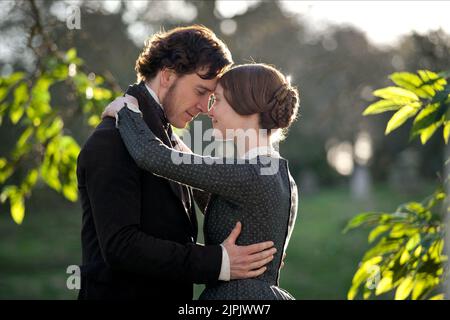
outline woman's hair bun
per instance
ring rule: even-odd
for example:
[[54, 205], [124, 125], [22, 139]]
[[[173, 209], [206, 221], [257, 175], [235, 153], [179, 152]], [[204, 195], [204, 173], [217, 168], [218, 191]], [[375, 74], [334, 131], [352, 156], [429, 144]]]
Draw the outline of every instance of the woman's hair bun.
[[296, 119], [299, 103], [299, 97], [297, 89], [293, 87], [287, 83], [283, 83], [274, 93], [270, 103], [271, 105], [270, 116], [272, 119], [274, 127], [270, 129], [283, 128], [287, 128]]

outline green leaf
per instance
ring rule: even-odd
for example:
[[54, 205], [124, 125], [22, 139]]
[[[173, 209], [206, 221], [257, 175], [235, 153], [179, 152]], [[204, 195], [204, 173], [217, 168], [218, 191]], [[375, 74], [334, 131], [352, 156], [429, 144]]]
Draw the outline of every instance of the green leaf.
[[80, 150], [80, 148], [78, 144], [73, 137], [69, 136], [62, 136], [59, 142], [60, 150], [65, 153], [69, 154], [76, 157], [78, 154]]
[[391, 290], [393, 288], [392, 277], [390, 276], [384, 276], [380, 281], [377, 286], [376, 288], [375, 295], [379, 295]]
[[[434, 104], [429, 104], [422, 109], [418, 114], [414, 121], [414, 124], [423, 123], [420, 128], [424, 128], [426, 127], [433, 122], [436, 118], [435, 114], [440, 108], [441, 107], [439, 103], [432, 103]], [[427, 120], [427, 122], [423, 124], [424, 120]]]
[[419, 278], [415, 280], [415, 284], [412, 291], [412, 296], [410, 297], [414, 300], [416, 300], [423, 294], [427, 287], [427, 281]]
[[14, 172], [14, 170], [13, 166], [6, 164], [4, 168], [1, 170], [0, 171], [0, 184], [4, 183]]
[[406, 105], [396, 112], [389, 121], [387, 125], [385, 133], [386, 135], [402, 125], [408, 119], [412, 117], [417, 113], [419, 109], [415, 107], [408, 105]]
[[62, 189], [63, 193], [64, 196], [69, 200], [73, 202], [76, 202], [78, 197], [77, 189], [77, 185], [64, 185]]
[[356, 228], [365, 223], [372, 222], [379, 220], [381, 214], [377, 212], [365, 212], [367, 213], [362, 213], [356, 216], [349, 221], [347, 225], [343, 231], [345, 234], [348, 230]]
[[17, 186], [13, 185], [9, 185], [4, 187], [1, 194], [0, 195], [0, 202], [5, 203], [6, 200], [12, 196], [14, 196], [18, 191], [18, 190]]
[[68, 68], [66, 64], [59, 63], [52, 71], [51, 70], [50, 77], [58, 81], [60, 81], [68, 78]]
[[420, 242], [421, 237], [420, 234], [421, 233], [415, 233], [408, 241], [406, 245], [406, 250], [409, 251], [413, 250]]
[[59, 192], [62, 192], [65, 197], [70, 200], [74, 200], [77, 196], [76, 191], [77, 180], [75, 172], [76, 172], [76, 163], [80, 148], [79, 146], [73, 138], [69, 136], [57, 136], [52, 138], [47, 146], [45, 157], [42, 165], [41, 166], [41, 174], [44, 181], [52, 188]]
[[91, 116], [90, 116], [88, 120], [88, 124], [93, 127], [96, 127], [101, 121], [100, 117], [97, 115], [93, 115]]
[[11, 109], [10, 116], [11, 121], [13, 124], [17, 124], [22, 117], [24, 113], [24, 108], [22, 107], [17, 106], [17, 107]]
[[380, 235], [382, 234], [391, 228], [390, 226], [386, 225], [379, 225], [373, 229], [370, 233], [368, 237], [368, 242], [371, 243]]
[[370, 276], [369, 272], [367, 272], [367, 264], [363, 263], [362, 263], [359, 269], [356, 271], [352, 280], [352, 286], [349, 291], [347, 297], [350, 300], [354, 299], [358, 291], [358, 289], [364, 281], [366, 281], [369, 276]]
[[4, 113], [8, 108], [9, 105], [7, 103], [4, 103], [0, 104], [0, 116], [4, 114]]
[[55, 138], [51, 139], [47, 146], [45, 155], [44, 160], [42, 164], [40, 169], [41, 171], [41, 175], [44, 181], [53, 189], [57, 191], [61, 191], [61, 183], [59, 177], [59, 172], [58, 167], [60, 156], [60, 151], [58, 147], [60, 141], [60, 137], [56, 136]]
[[399, 86], [412, 92], [422, 98], [431, 98], [432, 96], [430, 93], [420, 87], [423, 83], [422, 79], [417, 75], [412, 73], [406, 72], [398, 72], [391, 74], [390, 78], [393, 82]]
[[4, 168], [7, 164], [7, 162], [6, 158], [0, 158], [0, 170]]
[[44, 180], [47, 184], [48, 186], [57, 191], [61, 191], [61, 183], [59, 179], [58, 170], [56, 166], [52, 165], [47, 167], [42, 168], [41, 173], [42, 176]]
[[449, 134], [450, 136], [450, 121], [446, 121], [444, 125], [443, 135], [445, 143], [446, 144], [448, 144]]
[[37, 169], [34, 169], [30, 171], [24, 180], [22, 185], [21, 188], [24, 192], [24, 193], [28, 193], [32, 187], [36, 184], [39, 174]]
[[397, 103], [390, 100], [380, 100], [370, 105], [364, 110], [363, 114], [364, 116], [382, 113], [388, 111], [398, 110], [402, 106]]
[[406, 72], [395, 72], [389, 76], [390, 79], [399, 86], [403, 86], [406, 89], [410, 90], [410, 88], [418, 88], [423, 82], [421, 78], [417, 75], [412, 73]]
[[10, 117], [11, 121], [13, 124], [17, 124], [19, 122], [23, 115], [25, 110], [25, 105], [24, 105], [28, 100], [29, 99], [28, 90], [26, 83], [22, 83], [15, 89], [14, 94], [14, 100], [11, 106], [10, 111]]
[[376, 96], [388, 100], [390, 100], [401, 105], [419, 101], [419, 97], [414, 93], [408, 90], [402, 88], [396, 87], [387, 87], [385, 88], [376, 90], [372, 93]]
[[19, 225], [23, 222], [24, 215], [25, 211], [24, 201], [23, 197], [20, 193], [16, 193], [15, 195], [10, 197], [11, 211], [11, 215], [15, 223]]
[[418, 73], [426, 85], [429, 85], [433, 90], [437, 91], [442, 90], [447, 83], [447, 81], [436, 73], [428, 70], [419, 70]]
[[112, 95], [112, 93], [111, 91], [104, 88], [97, 87], [93, 89], [93, 98], [96, 100], [107, 100], [111, 99]]
[[367, 251], [364, 255], [363, 259], [365, 260], [375, 256], [384, 255], [386, 255], [390, 253], [395, 252], [400, 249], [402, 246], [402, 242], [395, 239], [391, 240], [387, 240], [386, 238], [382, 238], [379, 243], [378, 243], [373, 247]]
[[25, 82], [21, 82], [16, 88], [14, 92], [14, 96], [15, 104], [19, 105], [27, 101], [29, 97], [27, 84]]
[[23, 72], [15, 72], [13, 73], [7, 77], [0, 77], [0, 85], [3, 86], [9, 86], [13, 85], [19, 81], [24, 79], [25, 75], [25, 73]]
[[366, 300], [370, 298], [372, 292], [369, 290], [365, 290], [364, 294], [363, 295], [363, 299]]
[[[8, 89], [7, 87], [0, 87], [0, 101], [4, 101], [2, 100], [5, 99], [7, 95], [9, 90]], [[0, 107], [0, 114], [2, 114], [2, 111]]]
[[390, 233], [390, 237], [393, 238], [400, 238], [404, 237], [408, 230], [406, 225], [403, 223], [398, 223], [394, 225]]
[[50, 85], [52, 85], [53, 81], [46, 77], [42, 77], [38, 79], [38, 80], [32, 90], [32, 98], [29, 112], [27, 109], [27, 113], [30, 118], [38, 117], [39, 118], [51, 112], [50, 101], [51, 98], [49, 90]]
[[51, 120], [50, 119], [46, 122], [47, 124], [50, 120], [51, 121], [49, 125], [47, 127], [46, 125], [42, 125], [38, 128], [36, 136], [41, 143], [43, 143], [49, 139], [50, 139], [61, 133], [64, 126], [63, 120], [58, 116], [57, 116]]
[[398, 287], [395, 294], [395, 299], [398, 300], [405, 300], [410, 294], [414, 286], [414, 282], [412, 277], [409, 276], [405, 278]]
[[400, 265], [404, 265], [405, 264], [410, 260], [411, 256], [408, 251], [409, 250], [404, 250], [400, 258]]
[[420, 138], [422, 145], [426, 144], [426, 143], [432, 136], [437, 129], [442, 125], [443, 121], [439, 121], [441, 122], [434, 123], [425, 129], [422, 130], [420, 134]]
[[432, 246], [430, 246], [429, 253], [430, 257], [438, 262], [440, 262], [440, 258], [442, 253], [444, 243], [443, 239], [437, 240], [439, 241], [434, 242]]
[[429, 300], [443, 300], [445, 299], [445, 295], [443, 294], [440, 294], [436, 295], [430, 298]]
[[430, 104], [421, 110], [413, 122], [413, 126], [411, 130], [411, 140], [420, 135], [425, 131], [426, 131], [423, 138], [431, 137], [432, 133], [443, 123], [444, 119], [444, 114], [448, 111], [448, 106], [438, 103], [433, 103], [435, 104]]
[[417, 258], [419, 257], [422, 251], [422, 246], [419, 245], [419, 247], [418, 245], [414, 252], [414, 256]]
[[77, 55], [77, 51], [76, 48], [73, 48], [69, 49], [66, 53], [65, 58], [67, 62], [72, 62], [76, 59]]
[[353, 300], [357, 294], [358, 292], [359, 286], [357, 285], [352, 285], [349, 291], [348, 290], [347, 299], [349, 300]]
[[21, 148], [26, 144], [33, 133], [34, 129], [32, 127], [28, 127], [22, 134], [18, 140], [16, 144], [16, 148]]
[[405, 204], [404, 208], [409, 211], [414, 213], [419, 214], [425, 211], [425, 209], [423, 205], [419, 202], [418, 202], [413, 201], [406, 204]]
[[431, 103], [438, 103], [445, 104], [448, 97], [449, 97], [450, 91], [450, 86], [446, 86], [443, 90], [440, 90], [436, 92], [431, 101]]

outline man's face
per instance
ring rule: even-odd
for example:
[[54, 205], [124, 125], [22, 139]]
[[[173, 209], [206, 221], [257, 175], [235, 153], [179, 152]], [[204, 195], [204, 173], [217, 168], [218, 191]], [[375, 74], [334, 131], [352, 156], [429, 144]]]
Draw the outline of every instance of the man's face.
[[162, 102], [167, 118], [172, 125], [178, 128], [183, 128], [199, 114], [208, 112], [208, 103], [210, 96], [214, 91], [217, 83], [217, 78], [206, 80], [198, 76], [197, 73], [194, 73], [181, 76], [178, 76], [167, 92]]

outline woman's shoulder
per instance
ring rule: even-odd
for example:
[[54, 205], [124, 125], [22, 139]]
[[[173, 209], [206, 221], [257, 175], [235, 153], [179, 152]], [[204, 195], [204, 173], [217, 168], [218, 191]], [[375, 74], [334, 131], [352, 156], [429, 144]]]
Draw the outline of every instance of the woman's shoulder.
[[286, 159], [282, 157], [275, 157], [267, 155], [258, 155], [257, 157], [249, 159], [242, 160], [245, 165], [251, 170], [253, 171], [255, 179], [260, 182], [266, 182], [283, 180], [289, 176], [288, 163]]

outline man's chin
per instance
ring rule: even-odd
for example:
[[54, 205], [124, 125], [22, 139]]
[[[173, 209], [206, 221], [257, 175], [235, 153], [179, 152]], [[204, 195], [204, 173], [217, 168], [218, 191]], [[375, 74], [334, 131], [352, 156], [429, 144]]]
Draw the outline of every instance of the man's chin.
[[179, 129], [183, 129], [186, 128], [189, 123], [194, 120], [194, 117], [190, 116], [186, 113], [184, 113], [175, 117], [175, 116], [171, 119], [169, 116], [168, 119], [172, 126]]
[[182, 129], [186, 128], [189, 122], [180, 120], [181, 121], [177, 121], [171, 122], [171, 124], [172, 126], [178, 129]]

